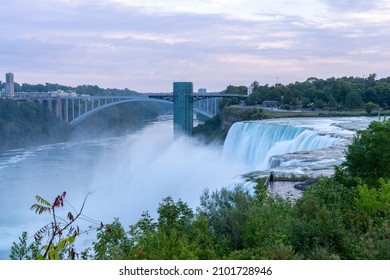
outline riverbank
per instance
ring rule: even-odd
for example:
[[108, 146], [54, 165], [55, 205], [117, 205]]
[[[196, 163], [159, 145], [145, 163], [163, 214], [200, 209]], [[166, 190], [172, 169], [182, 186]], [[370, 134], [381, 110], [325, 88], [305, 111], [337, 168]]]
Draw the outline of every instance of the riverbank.
[[340, 110], [341, 111], [329, 110], [330, 111], [324, 110], [311, 111], [305, 110], [297, 110], [293, 111], [283, 110], [273, 110], [267, 109], [265, 114], [271, 118], [278, 118], [301, 117], [353, 117], [364, 116], [368, 117], [379, 116], [379, 115], [384, 116], [390, 116], [390, 110], [382, 111], [376, 111], [369, 114], [364, 110], [348, 110], [344, 111]]

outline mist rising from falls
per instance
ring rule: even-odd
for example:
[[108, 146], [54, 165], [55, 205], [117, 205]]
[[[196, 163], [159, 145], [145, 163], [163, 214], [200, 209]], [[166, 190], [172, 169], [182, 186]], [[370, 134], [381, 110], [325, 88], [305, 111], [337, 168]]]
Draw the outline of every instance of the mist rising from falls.
[[223, 160], [221, 156], [221, 147], [206, 146], [187, 137], [173, 139], [172, 131], [163, 126], [149, 126], [124, 142], [121, 147], [102, 155], [95, 169], [94, 175], [90, 182], [91, 200], [101, 205], [100, 209], [94, 209], [93, 217], [104, 217], [104, 221], [112, 221], [113, 217], [120, 216], [120, 220], [128, 224], [134, 223], [139, 219], [142, 212], [148, 210], [152, 215], [164, 197], [171, 196], [176, 200], [180, 198], [195, 209], [199, 204], [202, 191], [207, 188], [211, 190], [218, 188], [230, 183], [233, 178], [246, 170], [239, 164], [231, 164]]
[[276, 165], [271, 159], [273, 156], [302, 151], [312, 151], [332, 147], [339, 139], [326, 135], [321, 135], [314, 131], [305, 128], [286, 125], [265, 124], [260, 122], [236, 122], [230, 129], [224, 144], [223, 151], [224, 158], [230, 162], [234, 162], [246, 164], [256, 170], [266, 170]]

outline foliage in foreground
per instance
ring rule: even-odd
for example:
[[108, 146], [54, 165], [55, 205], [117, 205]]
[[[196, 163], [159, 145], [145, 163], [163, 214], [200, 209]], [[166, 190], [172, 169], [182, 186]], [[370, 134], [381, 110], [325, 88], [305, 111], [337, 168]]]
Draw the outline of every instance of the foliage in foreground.
[[66, 202], [66, 192], [64, 192], [55, 198], [53, 203], [48, 202], [47, 200], [38, 195], [35, 197], [37, 202], [31, 206], [31, 210], [34, 210], [36, 214], [47, 214], [51, 216], [51, 222], [39, 229], [33, 236], [34, 242], [30, 244], [26, 244], [29, 238], [27, 232], [23, 232], [19, 239], [19, 243], [14, 242], [11, 250], [10, 259], [17, 260], [29, 260], [36, 259], [41, 260], [74, 259], [79, 258], [79, 254], [76, 252], [74, 244], [76, 237], [80, 235], [80, 228], [76, 225], [76, 221], [82, 216], [82, 212], [84, 208], [87, 197], [85, 197], [84, 201], [79, 211], [69, 204], [73, 210], [67, 212], [66, 217], [62, 217], [58, 212], [63, 209]]
[[[146, 211], [137, 223], [126, 229], [117, 218], [112, 223], [98, 229], [97, 238], [92, 247], [81, 253], [82, 258], [104, 260], [137, 259], [310, 259], [389, 259], [390, 231], [390, 182], [381, 180], [378, 188], [371, 188], [366, 185], [360, 185], [355, 188], [344, 187], [333, 179], [323, 179], [315, 186], [305, 191], [300, 199], [294, 202], [276, 196], [253, 194], [239, 186], [231, 190], [224, 188], [213, 192], [205, 191], [201, 199], [201, 205], [195, 213], [181, 200], [175, 201], [170, 197], [165, 198], [158, 208], [158, 216], [155, 221]], [[33, 244], [27, 245], [26, 235], [24, 232], [18, 242], [12, 248], [11, 259], [45, 259], [41, 248], [49, 248], [48, 245], [41, 246], [42, 239], [38, 239]], [[56, 253], [49, 254], [47, 259], [68, 258], [61, 243], [72, 245], [69, 234], [56, 241], [52, 247]]]
[[336, 175], [341, 180], [344, 178], [355, 179], [355, 181], [362, 181], [372, 186], [378, 185], [379, 181], [379, 178], [390, 179], [390, 119], [385, 119], [382, 121], [373, 121], [366, 130], [358, 131], [357, 135], [355, 136], [351, 145], [349, 145], [346, 154], [346, 160], [337, 170]]

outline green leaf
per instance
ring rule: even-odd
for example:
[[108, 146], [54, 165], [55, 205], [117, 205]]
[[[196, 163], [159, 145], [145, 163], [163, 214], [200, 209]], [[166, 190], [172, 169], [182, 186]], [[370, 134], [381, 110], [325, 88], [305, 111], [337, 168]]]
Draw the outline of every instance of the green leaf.
[[51, 208], [49, 207], [44, 206], [37, 204], [35, 204], [31, 206], [30, 210], [35, 210], [35, 213], [40, 214], [42, 214], [44, 212], [49, 212], [50, 214]]
[[71, 244], [73, 244], [75, 240], [75, 236], [69, 236], [68, 238], [68, 242]]
[[52, 260], [57, 260], [58, 258], [58, 252], [56, 250], [52, 249], [49, 253], [49, 259]]
[[47, 206], [51, 206], [51, 204], [49, 202], [38, 195], [36, 195], [35, 198], [38, 202], [42, 204]]
[[66, 239], [62, 239], [58, 244], [57, 247], [59, 251], [61, 251], [65, 248], [67, 240]]

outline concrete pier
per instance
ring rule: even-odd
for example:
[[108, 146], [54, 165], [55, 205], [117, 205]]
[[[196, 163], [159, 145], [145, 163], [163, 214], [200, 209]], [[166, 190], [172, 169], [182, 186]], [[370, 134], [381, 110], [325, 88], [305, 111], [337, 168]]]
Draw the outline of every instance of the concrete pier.
[[192, 96], [193, 90], [193, 86], [192, 82], [174, 82], [173, 86], [174, 114], [174, 135], [180, 135], [180, 133], [184, 133], [186, 135], [192, 135], [193, 121], [193, 100]]

